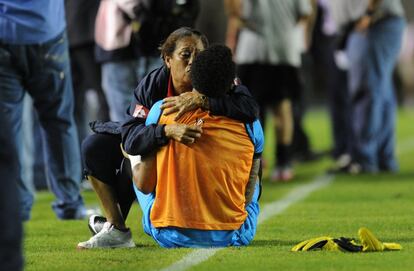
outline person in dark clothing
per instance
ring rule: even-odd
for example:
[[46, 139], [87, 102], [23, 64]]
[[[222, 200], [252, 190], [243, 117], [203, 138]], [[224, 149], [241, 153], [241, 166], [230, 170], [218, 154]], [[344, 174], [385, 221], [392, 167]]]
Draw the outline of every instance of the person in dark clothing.
[[86, 113], [87, 102], [86, 97], [86, 93], [89, 89], [95, 91], [98, 101], [98, 107], [97, 118], [101, 120], [109, 120], [109, 111], [105, 96], [101, 87], [101, 65], [96, 62], [94, 54], [95, 46], [94, 36], [95, 20], [99, 5], [100, 0], [65, 0], [65, 5], [67, 26], [67, 30], [69, 45], [69, 52], [71, 60], [71, 69], [75, 103], [74, 104], [74, 115], [78, 130], [79, 141], [81, 142], [88, 135], [87, 124], [90, 120]]
[[[214, 98], [209, 98], [196, 92], [191, 92], [192, 86], [189, 75], [192, 62], [197, 53], [207, 48], [208, 42], [205, 36], [194, 29], [184, 27], [172, 32], [161, 47], [161, 54], [165, 64], [147, 75], [139, 84], [134, 93], [134, 97], [128, 110], [128, 120], [121, 125], [114, 123], [104, 123], [96, 122], [92, 127], [96, 134], [90, 136], [83, 142], [82, 151], [86, 175], [91, 182], [100, 199], [106, 214], [107, 218], [92, 216], [89, 221], [89, 226], [93, 233], [97, 233], [103, 227], [96, 226], [107, 220], [117, 228], [121, 230], [127, 230], [124, 222], [128, 214], [131, 204], [136, 199], [132, 187], [131, 168], [130, 161], [124, 158], [120, 144], [126, 153], [133, 156], [139, 155], [144, 157], [165, 145], [172, 139], [185, 144], [192, 144], [196, 138], [200, 136], [201, 129], [193, 126], [173, 124], [167, 125], [154, 125], [145, 126], [145, 122], [149, 109], [156, 102], [165, 98], [163, 106], [164, 114], [169, 114], [177, 112], [177, 119], [186, 112], [198, 108], [204, 108], [214, 115], [222, 115], [248, 123], [253, 122], [258, 116], [258, 106], [245, 86], [234, 86], [231, 91], [226, 97]], [[136, 162], [131, 161], [132, 166]]]
[[[2, 178], [2, 189], [0, 189], [0, 222], [2, 226], [2, 230], [0, 232], [0, 270], [8, 270], [12, 271], [23, 270], [22, 247], [22, 222], [19, 211], [19, 199], [17, 189], [17, 185], [19, 177], [19, 172], [17, 151], [14, 147], [11, 130], [6, 130], [6, 133], [0, 133], [0, 164], [5, 166], [0, 167], [0, 175]], [[0, 113], [0, 123], [6, 123], [11, 121], [1, 110]]]
[[101, 68], [101, 83], [109, 108], [109, 116], [111, 121], [124, 121], [126, 116], [125, 111], [131, 100], [133, 94], [133, 90], [138, 82], [149, 72], [159, 66], [162, 62], [159, 56], [150, 56], [144, 55], [138, 52], [140, 46], [136, 41], [134, 37], [134, 29], [139, 27], [133, 26], [143, 0], [101, 0], [100, 2], [95, 24], [95, 40], [96, 44], [95, 53], [95, 57]]

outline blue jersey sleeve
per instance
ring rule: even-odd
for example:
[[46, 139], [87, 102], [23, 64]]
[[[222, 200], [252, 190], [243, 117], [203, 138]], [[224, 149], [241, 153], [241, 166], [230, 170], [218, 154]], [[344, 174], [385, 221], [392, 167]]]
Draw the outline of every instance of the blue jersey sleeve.
[[249, 124], [246, 125], [246, 128], [249, 135], [255, 147], [255, 153], [260, 155], [263, 151], [264, 147], [264, 135], [262, 127], [259, 120], [257, 118], [253, 123]]
[[146, 119], [145, 125], [157, 124], [160, 118], [162, 111], [160, 107], [162, 104], [162, 100], [161, 100], [157, 102], [151, 107], [151, 108]]

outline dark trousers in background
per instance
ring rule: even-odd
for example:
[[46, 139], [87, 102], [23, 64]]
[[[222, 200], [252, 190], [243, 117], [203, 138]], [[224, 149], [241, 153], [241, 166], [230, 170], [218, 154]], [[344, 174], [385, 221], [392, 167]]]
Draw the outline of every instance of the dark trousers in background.
[[[62, 33], [56, 38], [43, 44], [23, 45], [0, 44], [0, 111], [8, 121], [0, 123], [1, 129], [0, 134], [10, 136], [9, 143], [17, 152], [20, 156], [19, 160], [24, 159], [21, 149], [22, 135], [22, 119], [23, 99], [26, 92], [32, 97], [41, 124], [48, 178], [51, 189], [57, 198], [52, 207], [58, 217], [62, 219], [76, 218], [84, 214], [83, 200], [80, 194], [81, 169], [78, 137], [73, 116], [73, 95], [66, 34]], [[33, 195], [21, 176], [20, 164], [18, 164], [19, 171], [18, 182], [20, 198], [20, 209], [23, 220], [29, 220], [33, 201]], [[0, 170], [8, 170], [4, 164], [0, 164]]]
[[[327, 35], [322, 32], [319, 26], [314, 32], [313, 43], [310, 50], [311, 60], [310, 68], [307, 69], [311, 76], [308, 76], [306, 82], [310, 82], [314, 93], [319, 90], [327, 99], [331, 122], [332, 146], [332, 155], [335, 160], [342, 155], [350, 152], [350, 103], [347, 79], [347, 70], [341, 70], [337, 65], [335, 59], [335, 55], [338, 51], [340, 37], [333, 35]], [[310, 61], [304, 61], [305, 64]]]
[[[88, 124], [89, 122], [97, 119], [100, 120], [105, 121], [109, 120], [109, 111], [105, 96], [101, 86], [101, 65], [95, 61], [94, 51], [95, 47], [95, 43], [78, 46], [70, 48], [70, 54], [72, 77], [74, 96], [74, 115], [78, 130], [79, 142], [82, 142], [90, 132]], [[89, 110], [91, 105], [87, 103], [87, 91], [89, 91], [92, 90], [96, 93], [97, 103], [97, 109], [96, 116], [92, 116], [88, 115]]]
[[337, 44], [337, 38], [334, 36], [328, 37], [326, 63], [328, 72], [326, 81], [328, 94], [328, 101], [331, 119], [333, 143], [332, 151], [332, 155], [335, 160], [342, 155], [350, 153], [351, 135], [351, 119], [350, 98], [348, 88], [348, 72], [339, 68], [338, 67], [335, 61], [335, 56]]
[[[0, 223], [1, 227], [0, 234], [0, 270], [15, 271], [23, 269], [22, 250], [22, 223], [19, 211], [19, 199], [17, 189], [17, 184], [19, 177], [19, 166], [17, 154], [17, 151], [13, 143], [14, 139], [10, 130], [4, 131], [0, 133], [0, 176], [1, 180], [0, 199]], [[11, 126], [10, 119], [8, 119], [4, 108], [1, 108], [0, 113], [0, 124]]]
[[[292, 101], [293, 96], [301, 91], [301, 86], [298, 68], [290, 65], [280, 64], [281, 65], [254, 63], [256, 64], [246, 64], [238, 65], [237, 70], [237, 74], [240, 78], [243, 85], [246, 85], [256, 100], [260, 108], [260, 119], [262, 127], [265, 131], [265, 122], [267, 110], [269, 110], [273, 113], [277, 106], [285, 99]], [[275, 144], [274, 154], [275, 158], [276, 166], [283, 166], [290, 165], [292, 161], [291, 145], [281, 144], [276, 137], [277, 144]], [[275, 135], [277, 134], [276, 129], [279, 129], [275, 127]]]
[[311, 55], [308, 53], [302, 54], [302, 66], [298, 70], [298, 76], [297, 83], [296, 87], [292, 89], [292, 102], [293, 124], [293, 134], [291, 150], [294, 159], [300, 161], [304, 161], [313, 159], [314, 154], [311, 147], [311, 143], [307, 134], [304, 128], [303, 122], [307, 107], [307, 100], [308, 96], [312, 93], [313, 89], [312, 82], [312, 70], [313, 68], [311, 59]]

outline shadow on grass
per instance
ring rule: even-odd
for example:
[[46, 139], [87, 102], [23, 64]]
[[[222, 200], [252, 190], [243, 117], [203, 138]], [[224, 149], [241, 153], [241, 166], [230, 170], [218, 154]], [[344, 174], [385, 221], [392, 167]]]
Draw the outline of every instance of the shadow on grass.
[[135, 242], [135, 248], [131, 248], [134, 249], [156, 249], [161, 248], [161, 247], [154, 243], [155, 244], [146, 243], [146, 244]]

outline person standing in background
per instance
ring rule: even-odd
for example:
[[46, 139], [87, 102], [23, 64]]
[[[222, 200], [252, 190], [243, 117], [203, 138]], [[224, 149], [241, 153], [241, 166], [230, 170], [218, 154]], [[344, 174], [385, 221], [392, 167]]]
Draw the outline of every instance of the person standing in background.
[[350, 158], [351, 130], [350, 102], [347, 81], [347, 66], [345, 49], [346, 25], [353, 20], [352, 10], [355, 0], [342, 1], [340, 0], [318, 0], [318, 14], [313, 34], [314, 36], [311, 51], [314, 62], [314, 74], [315, 85], [323, 88], [327, 94], [331, 125], [331, 132], [333, 145], [331, 154], [335, 162], [333, 169], [349, 163]]
[[133, 32], [132, 21], [136, 16], [135, 10], [139, 8], [141, 0], [101, 0], [96, 18], [95, 27], [95, 36], [96, 48], [95, 53], [96, 59], [101, 65], [102, 76], [101, 85], [104, 91], [109, 108], [109, 113], [111, 121], [123, 121], [126, 117], [126, 111], [132, 98], [134, 88], [136, 87], [138, 81], [148, 72], [160, 66], [162, 62], [159, 57], [141, 58], [138, 56], [136, 48], [137, 46], [133, 38]]
[[78, 130], [79, 138], [79, 142], [82, 142], [85, 137], [89, 134], [88, 129], [88, 123], [96, 117], [94, 116], [89, 116], [87, 110], [89, 106], [87, 98], [87, 91], [92, 90], [96, 93], [97, 103], [97, 114], [96, 118], [102, 120], [109, 120], [109, 111], [105, 96], [101, 87], [101, 66], [96, 62], [94, 53], [95, 47], [94, 35], [95, 27], [95, 19], [99, 6], [100, 0], [65, 0], [65, 6], [67, 26], [67, 30], [69, 45], [69, 51], [71, 63], [71, 69], [75, 103], [74, 104], [74, 115]]
[[299, 80], [298, 87], [292, 90], [292, 104], [293, 126], [293, 132], [291, 148], [292, 157], [295, 162], [308, 162], [317, 160], [321, 157], [322, 153], [318, 153], [312, 150], [312, 145], [310, 139], [304, 126], [304, 121], [308, 103], [308, 98], [313, 90], [311, 84], [304, 82], [312, 82], [311, 75], [313, 69], [311, 59], [311, 54], [310, 49], [313, 43], [312, 34], [314, 27], [317, 14], [317, 7], [316, 0], [309, 0], [312, 6], [312, 12], [307, 20], [302, 20], [300, 25], [298, 25], [298, 31], [304, 32], [298, 36], [298, 37], [303, 45], [301, 55], [301, 64], [299, 68]]
[[[225, 44], [226, 32], [227, 16], [225, 8], [225, 4], [223, 0], [210, 0], [208, 1], [200, 1], [200, 11], [196, 21], [195, 28], [204, 33], [211, 43], [212, 44]], [[211, 15], [214, 14], [214, 16]]]
[[229, 12], [229, 18], [227, 39], [227, 44], [235, 53], [235, 60], [238, 65], [238, 74], [243, 83], [251, 90], [261, 109], [261, 121], [263, 127], [267, 108], [271, 110], [275, 119], [275, 128], [277, 141], [275, 153], [276, 158], [276, 164], [271, 174], [271, 181], [289, 181], [294, 177], [291, 162], [291, 148], [293, 129], [291, 94], [300, 86], [298, 68], [301, 63], [301, 54], [303, 46], [303, 38], [298, 37], [301, 33], [298, 28], [299, 24], [311, 15], [312, 8], [309, 0], [282, 0], [274, 1], [266, 0], [262, 1], [242, 0], [227, 0], [226, 5]]
[[354, 31], [350, 34], [347, 46], [347, 53], [350, 65], [349, 70], [349, 90], [351, 102], [352, 131], [353, 137], [351, 148], [351, 163], [338, 170], [354, 174], [362, 172], [375, 173], [379, 171], [392, 172], [398, 171], [398, 165], [395, 154], [396, 100], [393, 83], [392, 76], [401, 45], [403, 32], [405, 24], [404, 11], [400, 0], [365, 0], [360, 11], [360, 16], [355, 25]]
[[[0, 0], [0, 106], [0, 110], [6, 120], [0, 123], [2, 137], [7, 136], [12, 149], [17, 151], [20, 161], [23, 155], [21, 149], [22, 133], [21, 129], [23, 101], [25, 93], [29, 93], [33, 100], [42, 128], [42, 138], [45, 145], [45, 157], [50, 187], [56, 197], [56, 201], [51, 205], [59, 219], [79, 219], [84, 217], [86, 213], [79, 188], [81, 177], [80, 153], [76, 127], [73, 116], [73, 98], [67, 39], [65, 32], [66, 25], [65, 21], [64, 0], [51, 1], [45, 0], [33, 1], [13, 0]], [[19, 189], [21, 218], [29, 221], [33, 200], [33, 195], [22, 180], [21, 173], [21, 164], [13, 160], [13, 167], [18, 167], [18, 185]], [[0, 171], [8, 170], [10, 165], [1, 162]]]

